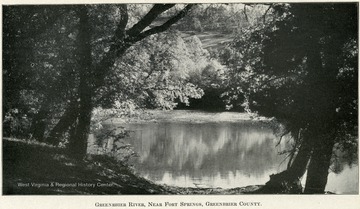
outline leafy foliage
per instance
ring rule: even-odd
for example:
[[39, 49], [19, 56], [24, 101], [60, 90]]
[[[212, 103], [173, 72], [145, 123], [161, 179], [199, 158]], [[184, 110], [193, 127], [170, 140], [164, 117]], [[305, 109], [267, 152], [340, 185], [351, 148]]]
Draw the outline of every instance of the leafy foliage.
[[[357, 75], [357, 55], [356, 42], [354, 34], [355, 25], [351, 23], [354, 14], [343, 15], [334, 22], [331, 15], [339, 14], [343, 11], [351, 11], [351, 5], [303, 5], [284, 6], [273, 21], [266, 24], [261, 23], [252, 28], [244, 29], [232, 45], [221, 52], [220, 57], [224, 64], [230, 67], [229, 76], [232, 88], [229, 93], [235, 100], [238, 95], [245, 94], [248, 107], [254, 111], [269, 117], [275, 117], [283, 121], [287, 121], [299, 127], [314, 126], [317, 121], [309, 121], [321, 119], [326, 120], [330, 118], [325, 115], [335, 114], [339, 125], [344, 123], [356, 125], [354, 120], [357, 116], [357, 83], [356, 79]], [[311, 63], [318, 55], [321, 63], [320, 69], [314, 69]], [[347, 38], [345, 35], [339, 36], [346, 30]], [[319, 51], [319, 55], [314, 54], [313, 51]], [[304, 36], [313, 38], [304, 40]], [[341, 55], [335, 57], [335, 51]], [[316, 21], [309, 21], [316, 16]], [[355, 130], [348, 129], [354, 134]]]
[[236, 33], [240, 28], [247, 27], [263, 19], [264, 18], [263, 13], [270, 7], [262, 4], [198, 4], [187, 16], [182, 19], [182, 24], [178, 24], [176, 27], [181, 30], [202, 32], [205, 31], [220, 31], [223, 33]]
[[181, 102], [188, 103], [189, 98], [200, 98], [203, 91], [190, 81], [190, 74], [195, 71], [199, 71], [203, 63], [207, 63], [205, 51], [195, 50], [202, 43], [183, 40], [176, 31], [170, 31], [166, 33], [152, 36], [137, 44], [130, 48], [125, 56], [117, 61], [116, 65], [112, 74], [108, 76], [107, 83], [99, 92], [99, 101], [104, 107], [108, 107], [115, 101], [122, 102], [120, 101], [130, 100], [134, 101], [138, 107], [169, 109], [173, 108], [178, 104], [174, 101], [178, 98]]
[[[311, 170], [313, 174], [320, 171], [314, 169], [323, 169], [323, 174], [316, 174], [320, 178], [327, 177], [327, 164], [331, 157], [331, 152], [334, 142], [338, 144], [335, 148], [347, 148], [346, 153], [352, 153], [356, 155], [358, 125], [357, 120], [358, 105], [357, 90], [358, 64], [357, 33], [356, 6], [352, 4], [290, 4], [274, 8], [274, 17], [272, 21], [265, 24], [260, 24], [241, 34], [229, 49], [222, 54], [225, 63], [231, 67], [230, 78], [235, 78], [230, 82], [232, 87], [228, 93], [235, 101], [240, 94], [245, 96], [245, 105], [248, 109], [268, 117], [274, 117], [284, 124], [284, 134], [291, 133], [295, 141], [294, 150], [299, 149], [299, 146], [310, 146], [312, 151]], [[308, 176], [308, 182], [315, 176]], [[309, 186], [307, 191], [312, 191], [311, 185]], [[315, 192], [323, 192], [324, 188]], [[313, 182], [324, 181], [319, 179]], [[235, 57], [241, 57], [240, 61]], [[349, 158], [355, 160], [355, 156]], [[321, 188], [323, 185], [315, 188]]]
[[[9, 6], [4, 8], [4, 68], [3, 73], [5, 89], [4, 94], [4, 111], [7, 116], [4, 126], [6, 135], [14, 135], [17, 131], [12, 127], [24, 118], [28, 118], [26, 124], [22, 125], [21, 137], [31, 137], [34, 130], [39, 130], [39, 123], [47, 131], [59, 117], [65, 113], [65, 108], [76, 101], [80, 101], [78, 87], [81, 83], [79, 47], [79, 19], [76, 6]], [[130, 93], [128, 97], [117, 98], [120, 103], [132, 98], [136, 106], [145, 106], [145, 101], [155, 97], [154, 107], [172, 108], [174, 99], [180, 97], [185, 101], [188, 97], [201, 95], [201, 90], [190, 84], [186, 84], [185, 77], [179, 69], [187, 66], [176, 66], [173, 62], [176, 51], [166, 52], [170, 48], [171, 40], [168, 44], [164, 41], [163, 48], [151, 49], [145, 54], [157, 58], [150, 62], [163, 65], [154, 70], [160, 72], [148, 79], [149, 84], [142, 88], [137, 82], [140, 74], [146, 77], [144, 73], [130, 63], [122, 62], [129, 65], [125, 70], [115, 76], [119, 77], [123, 76], [127, 77], [116, 85], [111, 85], [98, 91], [99, 96], [94, 98], [97, 106], [109, 107], [113, 105], [114, 99], [106, 97], [116, 91], [123, 95]], [[88, 15], [91, 21], [90, 28], [91, 32], [92, 64], [95, 65], [100, 63], [108, 53], [113, 42], [112, 36], [116, 31], [117, 25], [125, 15], [130, 16], [126, 26], [128, 30], [132, 27], [148, 13], [154, 5], [148, 4], [129, 5], [128, 11], [122, 11], [123, 5], [91, 5], [87, 6]], [[146, 46], [140, 43], [126, 58], [137, 60], [145, 65], [149, 60], [140, 61], [139, 54], [134, 54]], [[169, 87], [176, 89], [170, 92], [161, 90], [168, 87], [167, 83], [160, 85], [164, 76], [173, 82]], [[94, 77], [101, 80], [101, 75], [94, 72], [87, 72], [89, 81], [95, 83]], [[146, 44], [150, 47], [158, 46], [155, 42], [165, 37], [147, 39]], [[171, 8], [173, 5], [157, 5], [158, 8]], [[144, 98], [138, 100], [135, 95], [145, 94]], [[146, 91], [151, 92], [152, 96], [146, 96]], [[163, 61], [159, 60], [161, 56], [165, 56]], [[113, 79], [112, 84], [120, 80]], [[170, 73], [170, 69], [177, 67]], [[110, 101], [103, 101], [100, 97]], [[131, 91], [137, 89], [135, 93]]]
[[[3, 102], [5, 115], [11, 115], [13, 120], [21, 120], [27, 124], [22, 124], [23, 131], [19, 132], [13, 131], [12, 126], [8, 119], [4, 120], [4, 131], [6, 135], [11, 135], [21, 137], [29, 137], [29, 131], [32, 120], [41, 109], [51, 112], [63, 105], [67, 95], [74, 84], [73, 80], [65, 79], [69, 76], [73, 76], [73, 71], [67, 67], [72, 57], [73, 43], [66, 35], [72, 30], [74, 20], [70, 12], [70, 8], [50, 6], [45, 8], [38, 6], [9, 6], [4, 8], [4, 61], [3, 65], [4, 89]], [[67, 18], [59, 19], [59, 15], [68, 15]], [[15, 110], [18, 114], [12, 114]]]

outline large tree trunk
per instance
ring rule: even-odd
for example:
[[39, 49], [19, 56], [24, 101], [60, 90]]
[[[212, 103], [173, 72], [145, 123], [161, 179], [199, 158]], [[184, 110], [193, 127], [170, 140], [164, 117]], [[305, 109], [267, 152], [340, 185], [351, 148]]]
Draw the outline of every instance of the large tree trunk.
[[[333, 101], [336, 94], [336, 77], [338, 73], [338, 69], [337, 58], [338, 54], [341, 54], [341, 46], [334, 42], [335, 46], [331, 47], [335, 54], [331, 60], [322, 60], [321, 56], [320, 47], [317, 47], [316, 50], [309, 52], [309, 59], [308, 63], [309, 67], [312, 71], [309, 72], [311, 88], [311, 91], [313, 95], [313, 100], [311, 106], [313, 110], [312, 115], [314, 120], [310, 125], [316, 134], [313, 144], [314, 150], [310, 159], [304, 193], [324, 193], [325, 188], [327, 181], [328, 172], [331, 161], [332, 153], [335, 142], [335, 131], [337, 127], [334, 123], [336, 120], [336, 114], [335, 110], [337, 107]], [[325, 61], [326, 66], [322, 66]]]
[[64, 113], [58, 122], [52, 130], [51, 130], [47, 139], [47, 141], [51, 144], [57, 145], [59, 143], [61, 136], [70, 129], [71, 126], [73, 126], [76, 120], [78, 115], [78, 111], [79, 107], [78, 108], [78, 103], [76, 100], [72, 100], [68, 105]]
[[302, 143], [296, 156], [290, 167], [286, 170], [280, 173], [271, 175], [270, 180], [266, 183], [264, 187], [257, 191], [257, 193], [302, 193], [301, 178], [305, 173], [307, 168], [308, 163], [312, 152], [312, 147], [310, 138], [306, 138]]
[[78, 44], [79, 42], [78, 50], [80, 69], [80, 78], [79, 91], [78, 91], [80, 100], [79, 105], [79, 111], [78, 120], [76, 125], [74, 134], [70, 138], [69, 148], [70, 152], [73, 156], [77, 158], [81, 158], [86, 155], [87, 147], [87, 143], [88, 135], [90, 131], [90, 127], [92, 108], [92, 103], [93, 89], [90, 83], [91, 79], [92, 71], [91, 44], [91, 37], [89, 20], [87, 6], [79, 6], [78, 13], [80, 18], [79, 27]]
[[288, 176], [292, 177], [291, 178], [291, 180], [298, 180], [305, 174], [308, 163], [309, 162], [312, 151], [312, 147], [311, 140], [309, 137], [306, 141], [305, 139], [304, 142], [300, 147], [295, 159], [294, 160], [291, 165], [289, 169], [287, 169]]
[[322, 194], [324, 193], [327, 182], [328, 173], [331, 162], [331, 159], [335, 142], [332, 138], [323, 137], [318, 141], [314, 147], [314, 151], [311, 158], [308, 170], [305, 188], [304, 193], [311, 194]]

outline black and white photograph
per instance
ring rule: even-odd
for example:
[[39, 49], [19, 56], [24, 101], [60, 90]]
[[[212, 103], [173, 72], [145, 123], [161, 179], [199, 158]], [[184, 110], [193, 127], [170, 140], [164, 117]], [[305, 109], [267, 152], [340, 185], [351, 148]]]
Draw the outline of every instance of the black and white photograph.
[[[90, 201], [87, 208], [202, 208], [263, 208], [271, 208], [258, 196], [313, 198], [359, 197], [358, 130], [359, 2], [249, 2], [179, 3], [97, 3], [21, 4], [2, 4], [2, 132], [1, 157], [2, 171], [1, 198], [22, 197], [88, 197], [107, 196], [118, 197], [117, 201]], [[125, 197], [138, 197], [143, 196], [150, 200], [127, 201]], [[168, 200], [151, 201], [152, 197], [160, 195]], [[205, 200], [191, 201], [192, 197], [201, 197]], [[182, 200], [167, 201], [174, 196]], [[322, 206], [315, 208], [334, 208]], [[225, 200], [229, 196], [233, 201]]]

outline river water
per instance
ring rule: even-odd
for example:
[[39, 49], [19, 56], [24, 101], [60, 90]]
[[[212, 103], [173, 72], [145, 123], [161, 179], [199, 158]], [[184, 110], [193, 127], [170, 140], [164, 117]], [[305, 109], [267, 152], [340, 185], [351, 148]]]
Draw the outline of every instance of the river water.
[[[244, 121], [216, 123], [212, 122], [199, 123], [185, 122], [167, 122], [123, 124], [121, 126], [131, 130], [130, 136], [125, 139], [127, 143], [131, 144], [138, 156], [134, 161], [135, 171], [145, 178], [157, 183], [183, 187], [212, 187], [231, 188], [263, 184], [267, 182], [270, 174], [277, 173], [286, 168], [286, 155], [279, 155], [280, 152], [290, 147], [290, 140], [285, 138], [278, 144], [279, 139], [267, 123], [260, 121], [242, 120]], [[358, 165], [344, 165], [343, 169], [339, 174], [330, 173], [326, 190], [338, 193], [358, 194]]]

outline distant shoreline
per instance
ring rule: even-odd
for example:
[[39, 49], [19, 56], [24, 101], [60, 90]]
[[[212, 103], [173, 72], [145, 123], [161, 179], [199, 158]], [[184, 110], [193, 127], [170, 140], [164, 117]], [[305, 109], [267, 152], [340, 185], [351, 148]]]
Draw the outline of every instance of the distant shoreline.
[[112, 123], [117, 123], [121, 124], [128, 123], [132, 123], [167, 122], [182, 122], [195, 123], [228, 122], [237, 123], [235, 122], [254, 121], [261, 121], [268, 122], [272, 120], [271, 118], [261, 117], [255, 114], [234, 112], [210, 112], [194, 110], [144, 110], [143, 113], [138, 116], [131, 117], [127, 118], [112, 118], [104, 121], [105, 124]]

